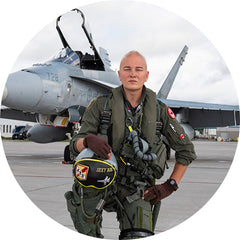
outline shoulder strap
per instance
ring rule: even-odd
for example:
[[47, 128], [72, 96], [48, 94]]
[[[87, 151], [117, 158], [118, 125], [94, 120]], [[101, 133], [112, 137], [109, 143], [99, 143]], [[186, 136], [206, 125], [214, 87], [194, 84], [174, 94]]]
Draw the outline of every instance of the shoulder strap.
[[160, 115], [161, 117], [161, 109], [160, 104], [161, 106], [161, 101], [157, 99], [156, 110], [156, 114], [157, 112], [156, 117], [156, 134], [157, 136], [161, 136], [161, 131], [163, 123], [162, 124], [160, 117], [161, 119]]
[[109, 107], [109, 96], [106, 96], [106, 100], [105, 102], [103, 111], [100, 114], [100, 127], [101, 129], [101, 125], [110, 125], [112, 112], [110, 108]]
[[103, 111], [100, 114], [100, 121], [99, 130], [100, 134], [106, 135], [108, 138], [108, 142], [112, 147], [112, 133], [111, 120], [112, 112], [110, 108], [109, 107], [109, 96], [106, 96], [106, 100], [105, 102]]

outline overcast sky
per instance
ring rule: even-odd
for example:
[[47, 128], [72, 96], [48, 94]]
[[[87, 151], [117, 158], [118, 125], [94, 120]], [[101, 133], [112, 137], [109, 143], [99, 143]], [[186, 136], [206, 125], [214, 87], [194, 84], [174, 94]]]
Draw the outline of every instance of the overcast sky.
[[[113, 1], [115, 2], [102, 2], [89, 5], [79, 8], [84, 12], [86, 19], [90, 26], [95, 45], [100, 46], [108, 50], [112, 64], [112, 70], [118, 69], [120, 59], [124, 54], [130, 50], [138, 50], [146, 57], [150, 74], [147, 86], [157, 92], [160, 88], [163, 82], [183, 47], [187, 45], [189, 49], [186, 59], [178, 74], [172, 89], [168, 97], [170, 99], [228, 104], [238, 104], [237, 94], [229, 70], [218, 52], [208, 39], [197, 29], [193, 25], [182, 18], [158, 7], [138, 2]], [[13, 71], [30, 66], [34, 63], [40, 63], [50, 59], [62, 46], [55, 27], [55, 20], [40, 31], [26, 46], [13, 67]], [[82, 46], [87, 42], [84, 36], [80, 35], [81, 31], [80, 25], [81, 23], [78, 14], [66, 14], [61, 23], [68, 42], [76, 50], [83, 50]]]

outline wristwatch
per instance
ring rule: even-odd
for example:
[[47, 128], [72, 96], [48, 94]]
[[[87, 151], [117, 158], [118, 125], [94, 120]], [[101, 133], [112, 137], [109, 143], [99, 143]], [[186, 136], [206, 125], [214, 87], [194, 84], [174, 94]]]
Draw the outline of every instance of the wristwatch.
[[173, 187], [175, 191], [178, 189], [178, 185], [174, 179], [168, 179], [169, 184]]

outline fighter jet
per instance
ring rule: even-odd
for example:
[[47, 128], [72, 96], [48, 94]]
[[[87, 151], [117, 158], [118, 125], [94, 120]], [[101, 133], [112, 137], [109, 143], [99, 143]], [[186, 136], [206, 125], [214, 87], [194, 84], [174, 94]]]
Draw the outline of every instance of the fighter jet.
[[78, 9], [73, 9], [72, 11], [79, 14], [82, 22], [81, 27], [89, 43], [91, 52], [83, 54], [81, 51], [73, 51], [65, 38], [59, 25], [62, 16], [59, 16], [56, 21], [56, 28], [62, 42], [63, 47], [55, 57], [55, 58], [42, 64], [34, 64], [32, 67], [23, 69], [20, 71], [10, 74], [7, 80], [2, 99], [2, 105], [9, 107], [1, 110], [1, 117], [6, 118], [38, 122], [28, 134], [29, 139], [38, 143], [46, 143], [63, 140], [67, 138], [66, 133], [72, 133], [74, 124], [79, 122], [86, 107], [92, 99], [100, 95], [107, 94], [111, 88], [115, 87], [120, 85], [120, 81], [115, 71], [110, 68], [111, 64], [107, 51], [101, 47], [97, 50], [93, 42], [92, 35], [87, 29], [84, 14]]
[[[85, 35], [90, 47], [91, 53], [84, 53], [80, 51], [73, 51], [71, 47], [68, 43], [59, 25], [62, 19], [62, 15], [57, 18], [56, 23], [56, 28], [62, 43], [63, 47], [53, 59], [42, 64], [35, 64], [31, 67], [10, 74], [7, 80], [2, 99], [2, 105], [8, 107], [1, 109], [1, 118], [15, 119], [27, 121], [37, 122], [37, 124], [29, 130], [27, 134], [29, 139], [38, 143], [47, 143], [64, 140], [71, 137], [75, 132], [79, 130], [79, 123], [86, 107], [88, 106], [92, 99], [100, 95], [106, 94], [113, 88], [121, 84], [116, 72], [110, 68], [111, 64], [107, 51], [100, 47], [98, 51], [94, 44], [91, 32], [87, 28], [84, 14], [78, 9], [73, 9], [72, 12], [79, 14], [82, 23], [81, 28]], [[157, 97], [163, 102], [173, 109], [177, 118], [182, 125], [189, 136], [193, 138], [193, 128], [225, 126], [239, 124], [239, 106], [198, 103], [168, 100], [167, 97], [180, 67], [183, 63], [189, 47], [185, 46], [176, 61], [158, 93]], [[64, 157], [66, 161], [70, 161], [69, 146], [65, 146]]]

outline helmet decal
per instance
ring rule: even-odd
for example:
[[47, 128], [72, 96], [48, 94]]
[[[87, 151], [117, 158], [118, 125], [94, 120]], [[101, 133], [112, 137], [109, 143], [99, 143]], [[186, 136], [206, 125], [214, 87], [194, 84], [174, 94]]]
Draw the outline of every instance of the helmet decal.
[[87, 178], [89, 167], [81, 164], [76, 164], [75, 170], [75, 174], [78, 179], [83, 181], [87, 180]]

